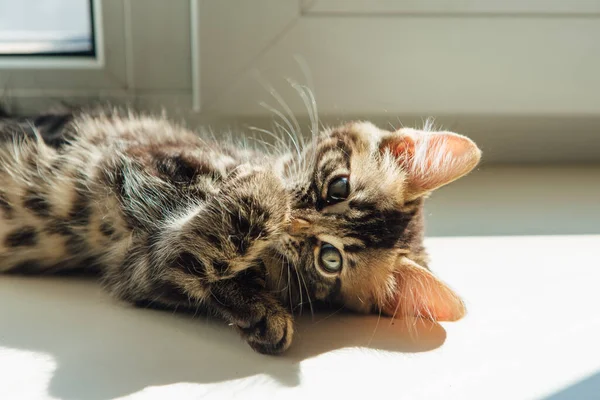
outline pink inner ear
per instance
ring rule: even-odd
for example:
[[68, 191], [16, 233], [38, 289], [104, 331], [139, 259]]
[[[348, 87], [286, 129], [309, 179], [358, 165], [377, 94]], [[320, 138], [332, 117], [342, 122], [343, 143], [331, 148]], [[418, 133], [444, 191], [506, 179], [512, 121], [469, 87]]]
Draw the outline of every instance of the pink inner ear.
[[410, 316], [422, 317], [438, 321], [455, 321], [463, 317], [466, 312], [465, 305], [454, 291], [429, 271], [410, 260], [402, 257], [396, 273], [397, 287], [396, 294], [383, 311], [387, 315], [400, 318]]
[[469, 172], [476, 166], [482, 154], [473, 141], [463, 136], [449, 132], [425, 132], [410, 130], [400, 130], [398, 136], [384, 144], [403, 166], [408, 174], [408, 181], [411, 191], [416, 195], [433, 190], [457, 179]]

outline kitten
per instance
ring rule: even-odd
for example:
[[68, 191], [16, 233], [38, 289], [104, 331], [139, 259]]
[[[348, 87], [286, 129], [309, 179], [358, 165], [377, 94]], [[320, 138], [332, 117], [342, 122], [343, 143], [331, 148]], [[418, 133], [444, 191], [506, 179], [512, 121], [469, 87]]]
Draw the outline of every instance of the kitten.
[[137, 305], [215, 313], [233, 325], [254, 350], [263, 353], [280, 353], [289, 347], [293, 334], [293, 311], [300, 306], [326, 305], [395, 316], [421, 316], [437, 320], [457, 320], [466, 312], [458, 296], [428, 270], [423, 240], [423, 200], [431, 191], [470, 172], [479, 163], [480, 151], [470, 139], [450, 132], [424, 132], [405, 128], [391, 133], [366, 122], [355, 122], [322, 131], [298, 153], [270, 154], [204, 138], [165, 119], [113, 112], [81, 112], [17, 119], [6, 116], [0, 119], [0, 271], [31, 274], [59, 273], [74, 270], [98, 270], [106, 289], [118, 298]]

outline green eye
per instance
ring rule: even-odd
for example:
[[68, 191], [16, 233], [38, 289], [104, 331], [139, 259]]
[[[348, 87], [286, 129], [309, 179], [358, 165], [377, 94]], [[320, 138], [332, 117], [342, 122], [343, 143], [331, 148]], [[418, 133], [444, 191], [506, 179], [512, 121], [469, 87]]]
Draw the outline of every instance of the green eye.
[[343, 261], [342, 257], [340, 253], [335, 247], [330, 244], [325, 243], [321, 246], [320, 255], [319, 253], [320, 263], [321, 267], [328, 273], [336, 273], [340, 271], [342, 267]]
[[326, 199], [328, 203], [336, 203], [341, 201], [346, 200], [349, 195], [350, 189], [348, 177], [339, 177], [334, 180], [329, 184]]

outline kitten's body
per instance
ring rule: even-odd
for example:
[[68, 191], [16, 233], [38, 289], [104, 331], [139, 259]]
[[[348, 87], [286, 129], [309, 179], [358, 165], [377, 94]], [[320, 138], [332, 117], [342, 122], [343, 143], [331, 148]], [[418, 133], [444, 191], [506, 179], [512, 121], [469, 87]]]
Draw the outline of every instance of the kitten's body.
[[[172, 308], [201, 308], [217, 314], [235, 325], [256, 351], [276, 353], [288, 348], [293, 332], [291, 308], [313, 301], [345, 305], [360, 311], [385, 310], [388, 314], [397, 313], [399, 297], [392, 293], [405, 284], [413, 311], [436, 317], [436, 306], [414, 297], [419, 295], [405, 278], [398, 278], [397, 259], [402, 258], [426, 268], [426, 255], [422, 246], [422, 202], [425, 190], [408, 196], [406, 168], [397, 167], [394, 148], [379, 151], [387, 137], [370, 124], [356, 124], [325, 132], [308, 147], [299, 159], [286, 154], [272, 155], [207, 140], [166, 120], [127, 114], [82, 113], [77, 115], [50, 116], [35, 120], [0, 119], [0, 272], [51, 273], [75, 269], [93, 269], [99, 271], [108, 290], [128, 302]], [[323, 190], [332, 174], [349, 176], [352, 168], [352, 192], [347, 200], [334, 205], [323, 200]], [[343, 253], [344, 272], [327, 273], [318, 268], [319, 250], [326, 241]], [[438, 282], [424, 280], [430, 293]], [[453, 298], [441, 294], [441, 299], [451, 303]], [[371, 187], [376, 179], [383, 179], [379, 185]]]

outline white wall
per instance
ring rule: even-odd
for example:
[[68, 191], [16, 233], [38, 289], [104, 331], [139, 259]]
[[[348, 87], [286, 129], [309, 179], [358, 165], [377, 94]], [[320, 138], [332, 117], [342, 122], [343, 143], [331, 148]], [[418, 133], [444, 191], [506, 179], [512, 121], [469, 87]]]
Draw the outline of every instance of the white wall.
[[[307, 109], [286, 78], [309, 85], [315, 93], [321, 118], [328, 123], [351, 118], [370, 118], [381, 124], [420, 124], [423, 118], [434, 115], [445, 128], [467, 133], [483, 145], [487, 162], [588, 162], [600, 160], [600, 39], [600, 0], [452, 0], [252, 0], [101, 0], [105, 62], [97, 69], [21, 69], [17, 67], [0, 69], [0, 85], [9, 89], [7, 93], [26, 108], [39, 108], [58, 98], [109, 99], [132, 102], [144, 108], [164, 108], [195, 123], [242, 126], [249, 122], [268, 127], [270, 115], [260, 103], [264, 101], [280, 109], [284, 108], [268, 93], [272, 86], [301, 120]], [[195, 100], [200, 112], [191, 111]]]

